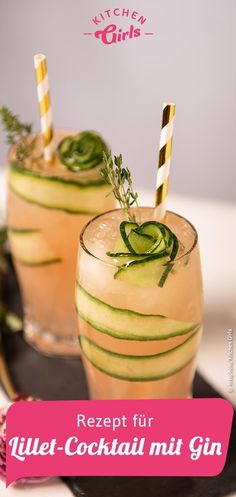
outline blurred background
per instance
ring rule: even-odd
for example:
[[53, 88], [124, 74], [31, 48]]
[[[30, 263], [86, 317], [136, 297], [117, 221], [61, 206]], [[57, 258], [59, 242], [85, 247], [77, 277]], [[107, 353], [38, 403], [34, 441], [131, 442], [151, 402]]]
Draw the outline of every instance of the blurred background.
[[[159, 142], [162, 101], [174, 101], [177, 107], [171, 175], [171, 192], [234, 201], [236, 172], [235, 164], [236, 146], [235, 133], [236, 111], [236, 71], [235, 58], [236, 32], [235, 28], [236, 10], [236, 0], [134, 0], [127, 2], [119, 0], [40, 0], [0, 0], [0, 105], [7, 105], [24, 120], [34, 123], [35, 129], [39, 129], [39, 122], [33, 59], [33, 53], [44, 52], [47, 58], [55, 127], [99, 130], [116, 153], [122, 152], [127, 166], [132, 170], [136, 186], [153, 189], [155, 184], [155, 167]], [[83, 32], [94, 31], [91, 19], [100, 12], [113, 7], [128, 8], [147, 18], [144, 31], [154, 32], [154, 36], [144, 36], [113, 45], [105, 45], [92, 36], [84, 36]], [[0, 164], [4, 164], [6, 153], [3, 132], [0, 136]], [[123, 29], [131, 24], [131, 20], [117, 17], [117, 22]]]

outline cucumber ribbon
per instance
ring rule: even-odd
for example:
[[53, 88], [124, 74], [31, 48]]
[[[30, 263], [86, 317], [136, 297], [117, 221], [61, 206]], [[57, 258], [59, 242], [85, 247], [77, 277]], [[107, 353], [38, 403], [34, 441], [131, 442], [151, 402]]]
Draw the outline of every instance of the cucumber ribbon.
[[85, 131], [73, 136], [68, 136], [62, 140], [59, 144], [57, 148], [57, 152], [61, 162], [63, 164], [72, 171], [76, 172], [82, 170], [90, 169], [101, 163], [103, 159], [103, 152], [108, 150], [107, 149], [106, 145], [100, 135], [93, 131]]
[[[138, 286], [142, 286], [140, 280], [138, 283], [138, 273], [141, 268], [143, 273], [143, 269], [147, 262], [152, 262], [161, 267], [158, 273], [158, 281], [155, 282], [162, 288], [173, 266], [173, 262], [178, 252], [179, 244], [177, 237], [166, 225], [155, 221], [147, 221], [140, 225], [139, 223], [124, 221], [120, 225], [120, 239], [118, 245], [119, 251], [115, 252], [107, 252], [107, 255], [113, 258], [121, 264], [114, 277], [118, 279], [125, 279], [131, 281], [128, 277], [128, 270], [131, 269], [133, 274], [137, 272], [137, 280]], [[147, 273], [151, 266], [147, 264]], [[149, 279], [153, 281], [153, 273]], [[135, 279], [131, 278], [134, 283]]]

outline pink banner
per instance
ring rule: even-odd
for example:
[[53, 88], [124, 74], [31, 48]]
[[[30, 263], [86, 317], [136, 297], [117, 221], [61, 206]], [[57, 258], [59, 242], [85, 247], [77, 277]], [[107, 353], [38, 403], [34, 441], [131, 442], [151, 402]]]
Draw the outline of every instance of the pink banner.
[[233, 415], [231, 403], [221, 399], [167, 399], [160, 400], [94, 401], [20, 402], [13, 404], [7, 415], [7, 486], [13, 481], [24, 477], [85, 475], [98, 476], [114, 476], [118, 475], [129, 476], [215, 476], [221, 472], [225, 464]]

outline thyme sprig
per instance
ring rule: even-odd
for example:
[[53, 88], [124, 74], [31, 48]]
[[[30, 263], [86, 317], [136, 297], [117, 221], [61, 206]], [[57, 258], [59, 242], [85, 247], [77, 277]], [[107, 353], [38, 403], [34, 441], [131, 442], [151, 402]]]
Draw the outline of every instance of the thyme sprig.
[[0, 109], [0, 117], [3, 127], [6, 132], [6, 140], [7, 144], [12, 145], [16, 145], [16, 160], [22, 163], [29, 157], [30, 157], [34, 148], [35, 142], [35, 138], [30, 138], [32, 131], [32, 124], [26, 123], [22, 123], [17, 115], [14, 115], [8, 107], [2, 106]]
[[103, 154], [104, 166], [101, 170], [101, 174], [105, 181], [112, 186], [112, 191], [116, 199], [128, 217], [130, 221], [135, 221], [135, 215], [130, 212], [130, 207], [135, 204], [138, 208], [138, 201], [137, 203], [138, 194], [134, 192], [132, 183], [131, 174], [128, 168], [122, 167], [123, 162], [122, 155], [114, 156], [114, 161], [110, 152], [108, 155], [105, 152]]

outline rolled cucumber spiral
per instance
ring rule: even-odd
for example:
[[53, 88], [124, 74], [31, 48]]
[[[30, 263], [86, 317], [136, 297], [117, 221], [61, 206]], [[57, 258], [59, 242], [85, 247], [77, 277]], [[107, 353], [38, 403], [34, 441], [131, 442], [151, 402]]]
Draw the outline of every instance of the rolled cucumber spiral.
[[57, 148], [58, 155], [61, 162], [63, 164], [69, 169], [76, 172], [82, 170], [90, 169], [96, 166], [102, 162], [103, 158], [103, 152], [107, 152], [107, 147], [104, 141], [99, 134], [94, 131], [84, 131], [74, 136], [68, 136], [62, 140], [59, 144]]
[[108, 256], [113, 258], [114, 262], [119, 267], [118, 271], [114, 274], [114, 278], [123, 280], [133, 285], [141, 287], [156, 284], [162, 288], [173, 266], [173, 262], [177, 255], [179, 246], [179, 242], [175, 234], [164, 224], [154, 221], [149, 221], [145, 222], [141, 225], [135, 222], [123, 221], [120, 225], [120, 235], [117, 243], [116, 252], [107, 252]]

